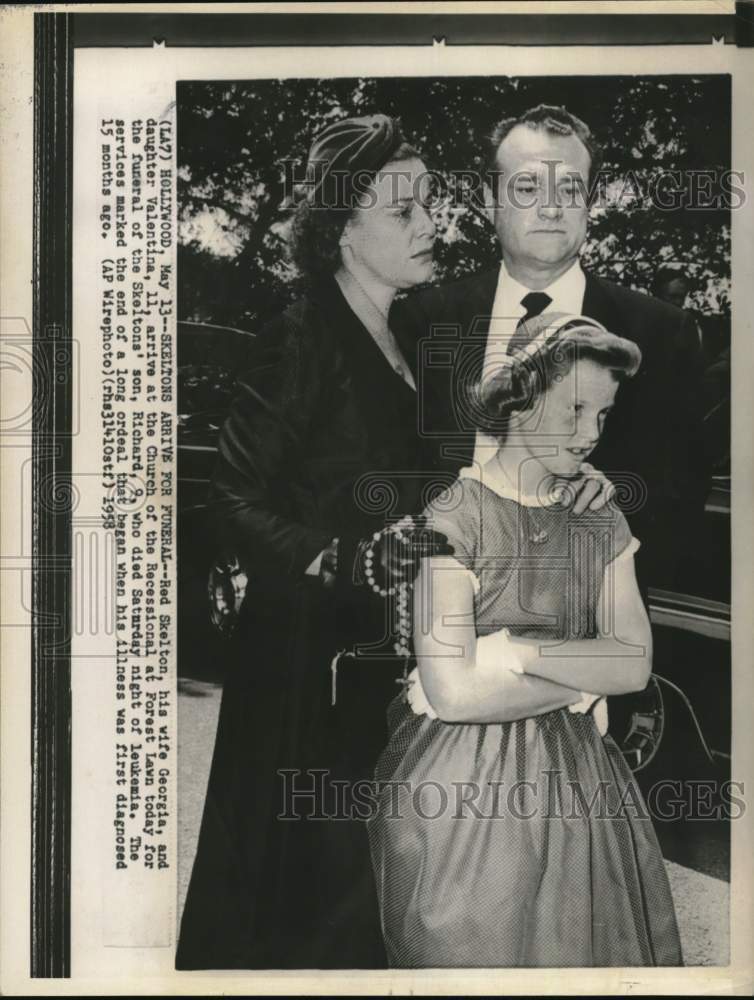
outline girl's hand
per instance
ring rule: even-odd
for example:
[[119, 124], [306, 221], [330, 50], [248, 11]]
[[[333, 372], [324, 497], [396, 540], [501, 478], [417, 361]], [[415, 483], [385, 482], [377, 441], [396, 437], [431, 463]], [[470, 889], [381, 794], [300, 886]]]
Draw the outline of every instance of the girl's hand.
[[607, 703], [606, 698], [587, 692], [582, 692], [582, 697], [580, 701], [568, 706], [569, 711], [573, 713], [584, 714], [592, 714], [594, 721], [601, 736], [606, 735], [608, 728], [608, 720]]
[[[523, 674], [524, 661], [532, 656], [531, 648], [536, 649], [536, 644], [530, 641], [514, 639], [506, 627], [487, 636], [477, 639], [476, 663], [480, 668], [489, 667], [496, 669], [502, 667], [515, 673]], [[428, 700], [422, 685], [418, 668], [414, 668], [408, 676], [407, 693], [407, 701], [415, 714], [424, 714], [433, 719], [438, 717]]]

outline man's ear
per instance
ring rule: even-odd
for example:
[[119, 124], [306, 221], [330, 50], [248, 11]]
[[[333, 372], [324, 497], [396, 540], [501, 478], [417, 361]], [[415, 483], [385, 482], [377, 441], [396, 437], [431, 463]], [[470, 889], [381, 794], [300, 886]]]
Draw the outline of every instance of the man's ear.
[[349, 219], [345, 224], [339, 240], [339, 246], [342, 248], [350, 246], [350, 242], [351, 224]]

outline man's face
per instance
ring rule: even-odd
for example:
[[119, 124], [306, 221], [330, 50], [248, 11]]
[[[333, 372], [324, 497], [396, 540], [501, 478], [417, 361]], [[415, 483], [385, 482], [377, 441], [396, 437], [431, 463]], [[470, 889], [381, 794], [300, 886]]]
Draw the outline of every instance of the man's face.
[[586, 235], [588, 211], [587, 202], [590, 156], [582, 142], [574, 135], [559, 136], [524, 125], [516, 125], [500, 143], [497, 160], [500, 177], [491, 217], [501, 244], [506, 264], [544, 272], [563, 270], [577, 255]]

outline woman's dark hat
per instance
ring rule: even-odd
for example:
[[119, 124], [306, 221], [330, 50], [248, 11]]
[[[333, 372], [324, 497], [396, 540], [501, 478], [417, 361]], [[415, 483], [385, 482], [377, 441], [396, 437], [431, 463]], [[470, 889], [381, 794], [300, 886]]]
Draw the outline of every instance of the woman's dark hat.
[[318, 207], [350, 209], [354, 207], [355, 175], [376, 172], [390, 160], [391, 156], [404, 140], [399, 121], [382, 114], [341, 119], [327, 126], [315, 137], [310, 150], [306, 171], [306, 195], [311, 204]]

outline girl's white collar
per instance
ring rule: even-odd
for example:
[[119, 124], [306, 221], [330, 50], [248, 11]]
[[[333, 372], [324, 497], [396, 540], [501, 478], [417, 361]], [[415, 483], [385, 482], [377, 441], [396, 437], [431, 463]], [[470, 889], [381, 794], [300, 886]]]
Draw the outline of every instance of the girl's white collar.
[[485, 463], [462, 468], [459, 472], [459, 479], [472, 479], [484, 485], [501, 497], [512, 500], [522, 506], [546, 508], [555, 506], [559, 504], [561, 497], [557, 490], [548, 492], [543, 491], [541, 496], [521, 493], [514, 488], [506, 481], [496, 454]]

